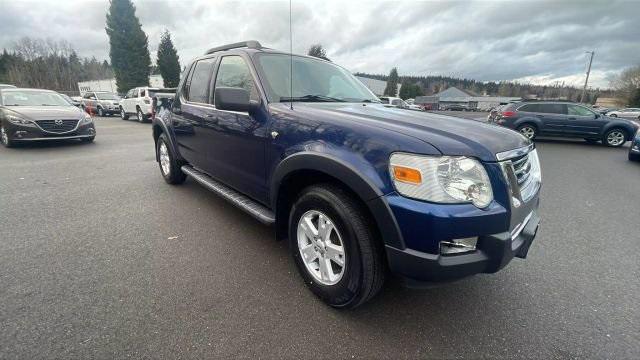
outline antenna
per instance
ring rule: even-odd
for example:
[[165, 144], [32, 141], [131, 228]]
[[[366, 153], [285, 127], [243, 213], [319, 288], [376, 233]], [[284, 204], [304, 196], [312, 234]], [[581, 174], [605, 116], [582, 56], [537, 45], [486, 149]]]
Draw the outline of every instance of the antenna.
[[292, 44], [292, 0], [289, 0], [289, 19], [290, 41], [290, 109], [293, 110], [293, 65]]

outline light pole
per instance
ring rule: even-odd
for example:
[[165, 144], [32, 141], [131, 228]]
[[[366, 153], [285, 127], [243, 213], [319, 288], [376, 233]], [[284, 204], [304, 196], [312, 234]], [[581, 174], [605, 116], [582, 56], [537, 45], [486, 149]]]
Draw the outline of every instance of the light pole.
[[593, 51], [588, 51], [585, 53], [590, 53], [590, 58], [588, 68], [586, 73], [586, 77], [582, 93], [580, 100], [580, 103], [584, 103], [583, 102], [586, 92], [586, 90], [589, 78], [592, 62], [594, 55], [595, 52]]

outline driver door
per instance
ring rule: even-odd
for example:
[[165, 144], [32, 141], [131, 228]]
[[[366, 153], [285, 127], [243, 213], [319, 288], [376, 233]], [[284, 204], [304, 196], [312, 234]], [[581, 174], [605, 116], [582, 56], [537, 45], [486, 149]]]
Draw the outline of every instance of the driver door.
[[580, 105], [568, 104], [567, 107], [567, 122], [564, 129], [565, 136], [576, 137], [592, 137], [597, 138], [599, 135], [606, 122], [602, 118], [600, 115]]

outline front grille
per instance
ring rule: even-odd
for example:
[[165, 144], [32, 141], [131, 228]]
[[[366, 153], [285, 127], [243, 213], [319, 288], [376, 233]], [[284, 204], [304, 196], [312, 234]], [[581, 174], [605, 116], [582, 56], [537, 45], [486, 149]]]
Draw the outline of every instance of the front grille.
[[512, 159], [512, 164], [514, 169], [515, 177], [516, 175], [518, 185], [521, 185], [526, 182], [529, 177], [531, 169], [531, 163], [529, 160], [529, 154], [525, 155], [514, 159]]
[[60, 120], [38, 120], [36, 122], [39, 127], [48, 132], [55, 133], [63, 133], [71, 131], [75, 129], [77, 124], [79, 120], [61, 120], [61, 123], [57, 124], [56, 125], [56, 121], [60, 123]]

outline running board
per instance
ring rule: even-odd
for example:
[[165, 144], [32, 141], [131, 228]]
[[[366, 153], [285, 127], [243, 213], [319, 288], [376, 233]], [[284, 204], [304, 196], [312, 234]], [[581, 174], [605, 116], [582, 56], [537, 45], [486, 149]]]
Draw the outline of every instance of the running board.
[[204, 186], [209, 190], [217, 194], [254, 217], [261, 222], [268, 225], [275, 223], [275, 217], [272, 211], [260, 204], [215, 180], [206, 174], [196, 169], [189, 165], [185, 165], [181, 167], [182, 171], [190, 176], [196, 181]]

